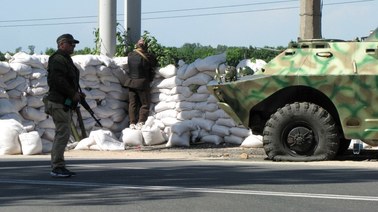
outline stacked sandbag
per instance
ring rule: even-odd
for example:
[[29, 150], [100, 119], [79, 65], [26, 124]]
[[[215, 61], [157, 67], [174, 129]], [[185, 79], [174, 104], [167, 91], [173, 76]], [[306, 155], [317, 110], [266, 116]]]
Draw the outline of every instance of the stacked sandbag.
[[[155, 78], [152, 83], [150, 116], [142, 129], [137, 132], [128, 128], [129, 121], [127, 112], [128, 106], [128, 89], [122, 86], [127, 69], [127, 57], [117, 58], [112, 59], [105, 56], [87, 55], [72, 56], [75, 65], [80, 71], [80, 83], [82, 90], [86, 95], [86, 100], [103, 126], [103, 130], [108, 130], [113, 133], [110, 140], [108, 136], [92, 136], [92, 143], [94, 138], [106, 140], [98, 143], [92, 149], [103, 150], [116, 149], [113, 144], [115, 139], [125, 146], [166, 144], [166, 146], [188, 146], [192, 143], [203, 142], [218, 144], [225, 143], [242, 144], [245, 139], [253, 136], [250, 131], [242, 126], [237, 126], [227, 114], [217, 106], [217, 100], [208, 91], [206, 86], [210, 83], [217, 83], [213, 80], [216, 69], [225, 69], [226, 54], [220, 54], [197, 60], [189, 65], [180, 60], [178, 67], [171, 65], [157, 69]], [[8, 62], [0, 62], [0, 120], [13, 120], [19, 123], [25, 132], [16, 132], [29, 134], [17, 135], [18, 141], [30, 145], [25, 150], [25, 154], [38, 154], [40, 147], [38, 143], [42, 142], [42, 152], [50, 152], [55, 132], [55, 127], [51, 117], [47, 116], [44, 112], [43, 96], [48, 92], [47, 79], [47, 65], [49, 56], [43, 55], [30, 55], [20, 52], [10, 57]], [[93, 131], [100, 130], [95, 121], [81, 105], [80, 109], [88, 136]], [[73, 121], [78, 128], [77, 116], [74, 112]], [[106, 148], [106, 142], [111, 140], [110, 148]], [[22, 154], [22, 147], [20, 152], [14, 150], [12, 154]], [[36, 131], [41, 139], [36, 139]], [[83, 144], [82, 148], [91, 146]], [[73, 136], [70, 142], [75, 142]], [[251, 66], [251, 62], [244, 63]]]
[[[39, 142], [43, 144], [42, 152], [50, 152], [55, 133], [55, 127], [51, 117], [46, 114], [42, 98], [48, 92], [47, 77], [47, 66], [49, 56], [43, 55], [31, 55], [21, 52], [9, 57], [9, 62], [0, 62], [0, 120], [14, 120], [21, 124], [26, 132], [31, 134], [22, 134], [17, 140], [25, 144], [25, 154], [36, 154], [39, 150]], [[121, 67], [127, 63], [127, 58], [118, 58], [114, 63], [112, 59], [105, 56], [83, 55], [73, 56], [74, 63], [80, 71], [81, 76], [80, 83], [83, 91], [86, 95], [86, 100], [105, 128], [110, 130], [117, 135], [120, 135], [122, 131], [128, 124], [127, 108], [128, 102], [128, 90], [121, 86], [119, 79], [112, 73], [124, 73]], [[85, 109], [82, 107], [80, 108], [87, 133], [98, 128], [95, 121]], [[77, 116], [74, 112], [73, 121], [77, 127]], [[41, 141], [34, 139], [37, 131]], [[72, 136], [70, 142], [76, 142]], [[15, 151], [11, 153], [17, 154], [22, 153]], [[36, 144], [36, 149], [30, 146]], [[1, 140], [0, 145], [6, 141]]]
[[[163, 137], [167, 138], [167, 142], [166, 146], [188, 146], [192, 143], [199, 142], [204, 142], [216, 144], [229, 143], [240, 145], [247, 137], [252, 135], [250, 131], [242, 126], [237, 126], [234, 122], [223, 110], [218, 107], [216, 98], [210, 94], [206, 86], [214, 80], [215, 70], [224, 64], [226, 60], [226, 54], [221, 54], [208, 57], [204, 59], [198, 59], [194, 62], [190, 64], [186, 64], [181, 60], [178, 68], [172, 65], [159, 69], [156, 77], [152, 84], [152, 103], [151, 114], [152, 118], [157, 124], [151, 123], [145, 125], [149, 128], [159, 125], [159, 129], [166, 133]], [[147, 128], [143, 126], [142, 131]], [[138, 145], [142, 144], [139, 141]]]
[[[115, 73], [123, 72], [121, 64], [127, 63], [122, 61], [127, 61], [127, 58], [117, 58], [118, 66], [111, 58], [101, 55], [102, 56], [92, 55], [79, 55], [71, 57], [80, 71], [80, 83], [82, 90], [86, 95], [86, 100], [91, 108], [94, 112], [97, 118], [101, 119], [101, 123], [105, 129], [109, 129], [117, 135], [120, 135], [121, 131], [128, 126], [127, 110], [128, 100], [128, 89], [122, 87], [119, 77]], [[98, 128], [95, 121], [88, 112], [82, 107], [80, 107], [86, 129], [88, 132]]]

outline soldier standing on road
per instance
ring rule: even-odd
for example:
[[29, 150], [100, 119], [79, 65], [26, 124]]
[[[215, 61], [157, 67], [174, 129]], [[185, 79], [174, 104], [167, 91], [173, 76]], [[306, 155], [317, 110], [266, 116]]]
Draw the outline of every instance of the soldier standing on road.
[[129, 110], [128, 108], [131, 129], [141, 129], [147, 119], [149, 114], [150, 100], [150, 83], [154, 77], [154, 69], [157, 63], [155, 57], [147, 52], [147, 45], [142, 37], [136, 44], [136, 49], [128, 54], [128, 64], [129, 70], [128, 77], [130, 80], [124, 85], [129, 88]]
[[71, 34], [63, 34], [57, 38], [58, 49], [54, 54], [50, 56], [48, 63], [48, 74], [47, 78], [49, 89], [48, 95], [44, 100], [47, 114], [51, 115], [55, 125], [55, 135], [51, 152], [51, 162], [52, 170], [50, 174], [53, 177], [68, 177], [76, 175], [75, 173], [68, 170], [65, 163], [64, 154], [65, 149], [71, 134], [70, 129], [72, 117], [72, 109], [80, 100], [81, 95], [79, 91], [79, 71], [74, 64], [70, 55], [74, 52], [74, 48], [79, 41], [74, 39]]

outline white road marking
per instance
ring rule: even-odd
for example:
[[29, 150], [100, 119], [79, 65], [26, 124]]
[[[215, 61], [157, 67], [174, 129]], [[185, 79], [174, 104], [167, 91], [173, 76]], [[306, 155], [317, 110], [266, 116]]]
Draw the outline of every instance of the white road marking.
[[0, 180], [0, 184], [8, 184], [41, 185], [68, 186], [73, 187], [102, 187], [120, 189], [148, 190], [155, 191], [166, 191], [185, 192], [206, 193], [227, 194], [246, 195], [267, 196], [290, 197], [312, 198], [323, 199], [345, 200], [368, 201], [378, 202], [378, 197], [374, 196], [366, 196], [346, 195], [328, 194], [306, 193], [285, 192], [265, 191], [248, 190], [230, 189], [223, 189], [201, 188], [178, 187], [174, 186], [131, 186], [119, 184], [96, 183], [78, 182], [72, 181], [68, 182], [62, 181], [52, 181], [30, 180], [1, 179]]

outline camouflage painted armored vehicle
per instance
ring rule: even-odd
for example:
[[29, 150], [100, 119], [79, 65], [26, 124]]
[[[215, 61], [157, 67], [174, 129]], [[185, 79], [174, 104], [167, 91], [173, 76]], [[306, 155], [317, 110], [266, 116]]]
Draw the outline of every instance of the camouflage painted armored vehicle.
[[342, 153], [348, 148], [352, 139], [359, 139], [372, 146], [378, 146], [378, 28], [367, 37], [350, 41], [329, 39], [301, 40], [290, 43], [288, 48], [271, 61], [260, 71], [232, 82], [221, 82], [208, 86], [209, 91], [219, 100], [218, 105], [238, 123], [250, 128], [254, 134], [262, 135], [264, 148], [269, 159], [280, 161], [306, 161], [329, 160]]

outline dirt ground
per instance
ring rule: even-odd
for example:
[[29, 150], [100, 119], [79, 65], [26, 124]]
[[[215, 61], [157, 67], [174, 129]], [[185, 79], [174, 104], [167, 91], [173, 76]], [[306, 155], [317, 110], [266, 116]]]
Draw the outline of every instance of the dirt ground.
[[165, 147], [165, 145], [150, 146], [128, 147], [123, 151], [106, 151], [84, 150], [70, 150], [65, 152], [65, 157], [105, 158], [125, 158], [146, 159], [150, 158], [165, 159], [245, 159], [259, 159], [264, 160], [266, 157], [264, 150], [261, 148], [243, 148], [238, 145], [226, 144], [221, 145], [201, 144], [193, 144], [189, 147]]

